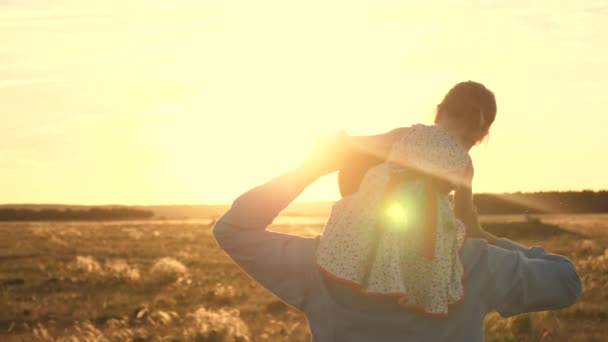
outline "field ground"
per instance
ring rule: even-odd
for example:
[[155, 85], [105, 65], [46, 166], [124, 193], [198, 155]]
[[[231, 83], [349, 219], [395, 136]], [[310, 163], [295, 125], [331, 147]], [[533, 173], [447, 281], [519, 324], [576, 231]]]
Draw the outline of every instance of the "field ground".
[[[210, 220], [184, 221], [13, 223], [0, 223], [0, 341], [59, 340], [120, 340], [275, 341], [309, 341], [309, 333], [304, 316], [283, 304], [244, 275], [217, 247], [210, 234]], [[608, 215], [549, 215], [524, 218], [520, 216], [486, 217], [482, 220], [489, 229], [528, 245], [540, 244], [550, 251], [568, 256], [576, 265], [584, 283], [583, 295], [576, 305], [559, 311], [538, 313], [503, 319], [493, 313], [487, 317], [485, 327], [486, 341], [608, 341]], [[323, 225], [323, 217], [280, 218], [271, 229], [310, 236], [319, 233]]]

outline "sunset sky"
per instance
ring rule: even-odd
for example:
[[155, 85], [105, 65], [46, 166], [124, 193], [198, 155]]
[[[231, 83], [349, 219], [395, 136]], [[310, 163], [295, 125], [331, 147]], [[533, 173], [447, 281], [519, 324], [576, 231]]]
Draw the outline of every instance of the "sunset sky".
[[[419, 122], [431, 123], [435, 106], [454, 83], [470, 79], [485, 83], [497, 95], [498, 115], [488, 143], [472, 149], [476, 172], [474, 187], [477, 192], [608, 189], [608, 159], [606, 155], [608, 119], [608, 7], [605, 0], [476, 1], [312, 0], [307, 1], [191, 0], [0, 0], [0, 203], [141, 204], [183, 204], [226, 203], [245, 190], [293, 166], [302, 158], [317, 134], [342, 129], [352, 134], [373, 134]], [[302, 200], [329, 200], [338, 198], [335, 177], [329, 175], [304, 193]]]

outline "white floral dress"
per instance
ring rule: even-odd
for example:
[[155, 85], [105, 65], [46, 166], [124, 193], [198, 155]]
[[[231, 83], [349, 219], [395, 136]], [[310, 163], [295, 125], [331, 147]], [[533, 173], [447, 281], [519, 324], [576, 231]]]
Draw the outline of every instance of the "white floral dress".
[[472, 162], [469, 154], [456, 137], [440, 126], [415, 125], [410, 127], [392, 148], [387, 161], [372, 168], [366, 173], [357, 192], [337, 202], [332, 209], [317, 252], [317, 263], [323, 274], [336, 281], [357, 288], [366, 295], [395, 297], [403, 308], [435, 316], [445, 316], [448, 312], [448, 306], [462, 300], [464, 291], [462, 282], [463, 270], [459, 252], [465, 237], [465, 227], [455, 216], [448, 196], [451, 191], [461, 186], [470, 186], [472, 175]]

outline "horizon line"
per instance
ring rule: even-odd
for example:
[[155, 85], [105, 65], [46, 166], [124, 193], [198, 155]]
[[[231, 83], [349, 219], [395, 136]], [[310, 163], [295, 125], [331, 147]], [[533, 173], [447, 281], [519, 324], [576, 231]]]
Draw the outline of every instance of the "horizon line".
[[[60, 203], [49, 202], [11, 203], [0, 203], [0, 207], [15, 206], [53, 206], [82, 207], [101, 207], [105, 206], [110, 207], [114, 206], [137, 207], [171, 206], [228, 206], [232, 204], [232, 200], [228, 202], [189, 203], [188, 204], [180, 203], [148, 204], [121, 204], [117, 203], [97, 204], [82, 204]], [[493, 193], [491, 192], [477, 192], [473, 195], [494, 195], [499, 196], [503, 195], [524, 194], [553, 193], [579, 193], [588, 192], [597, 193], [608, 192], [608, 189], [595, 190], [587, 189], [581, 190], [547, 190], [526, 192], [522, 191]], [[296, 200], [291, 204], [315, 204], [332, 203], [340, 199], [332, 200]]]

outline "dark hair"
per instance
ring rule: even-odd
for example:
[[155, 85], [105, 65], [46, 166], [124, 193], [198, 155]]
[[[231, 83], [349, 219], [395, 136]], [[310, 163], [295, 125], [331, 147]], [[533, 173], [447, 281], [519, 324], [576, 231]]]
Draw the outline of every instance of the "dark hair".
[[493, 92], [486, 88], [483, 84], [472, 81], [465, 81], [457, 84], [448, 91], [443, 100], [437, 107], [437, 114], [435, 121], [437, 122], [441, 115], [447, 115], [459, 121], [466, 123], [471, 132], [486, 132], [486, 135], [496, 116], [497, 108], [495, 97]]

